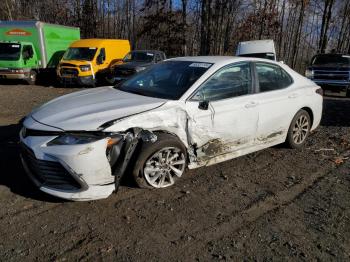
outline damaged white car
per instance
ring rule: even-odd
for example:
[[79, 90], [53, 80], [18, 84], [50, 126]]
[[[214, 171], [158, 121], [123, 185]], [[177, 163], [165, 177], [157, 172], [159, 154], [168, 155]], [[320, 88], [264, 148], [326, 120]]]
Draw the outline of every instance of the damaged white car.
[[288, 66], [268, 60], [253, 58], [223, 57], [186, 57], [167, 60], [152, 67], [115, 87], [105, 87], [73, 93], [55, 99], [38, 108], [26, 117], [20, 134], [23, 164], [28, 174], [41, 190], [55, 196], [72, 200], [87, 200], [105, 198], [117, 189], [121, 178], [125, 175], [132, 175], [139, 186], [150, 188], [164, 188], [172, 185], [184, 175], [185, 170], [214, 164], [282, 143], [286, 142], [293, 148], [298, 148], [304, 144], [311, 130], [315, 129], [320, 123], [322, 108], [322, 99], [321, 90], [317, 85], [292, 70]]

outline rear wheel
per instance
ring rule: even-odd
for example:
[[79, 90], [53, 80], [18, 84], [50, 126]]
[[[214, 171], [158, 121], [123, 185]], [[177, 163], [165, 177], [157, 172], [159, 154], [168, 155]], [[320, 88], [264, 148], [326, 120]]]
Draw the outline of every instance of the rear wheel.
[[306, 140], [309, 135], [311, 126], [311, 122], [310, 117], [307, 111], [303, 110], [300, 110], [294, 117], [289, 128], [286, 141], [288, 145], [292, 148], [296, 149], [301, 148], [304, 144]]
[[30, 85], [35, 85], [37, 80], [37, 75], [36, 71], [32, 70], [31, 70], [27, 79], [26, 80], [27, 84]]
[[171, 186], [175, 183], [177, 179], [181, 177], [185, 171], [187, 160], [186, 149], [184, 145], [175, 137], [173, 135], [160, 133], [161, 134], [157, 134], [157, 141], [153, 143], [151, 142], [146, 142], [142, 145], [140, 153], [136, 161], [133, 172], [133, 177], [140, 188], [163, 188]]

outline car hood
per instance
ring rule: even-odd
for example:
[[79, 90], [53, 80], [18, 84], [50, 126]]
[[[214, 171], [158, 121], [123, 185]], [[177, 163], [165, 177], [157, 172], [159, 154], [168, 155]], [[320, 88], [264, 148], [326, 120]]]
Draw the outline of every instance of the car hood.
[[138, 95], [117, 90], [112, 87], [100, 87], [102, 88], [91, 89], [62, 96], [48, 102], [35, 110], [31, 113], [31, 117], [38, 122], [50, 126], [69, 131], [83, 130], [90, 131], [97, 130], [103, 124], [109, 121], [125, 117], [156, 108], [160, 106], [168, 100]]

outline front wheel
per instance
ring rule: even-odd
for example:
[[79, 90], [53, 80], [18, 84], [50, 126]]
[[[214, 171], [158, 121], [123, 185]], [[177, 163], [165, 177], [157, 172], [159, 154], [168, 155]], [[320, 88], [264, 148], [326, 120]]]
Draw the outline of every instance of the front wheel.
[[31, 70], [29, 74], [29, 76], [26, 80], [27, 84], [30, 85], [35, 85], [36, 83], [37, 78], [37, 74], [36, 71], [32, 70]]
[[300, 110], [294, 117], [289, 128], [286, 141], [288, 145], [292, 148], [297, 149], [302, 147], [306, 141], [306, 140], [309, 135], [311, 127], [311, 122], [310, 117], [308, 112], [304, 110]]
[[174, 136], [169, 134], [161, 133], [157, 135], [157, 141], [153, 143], [151, 142], [144, 142], [141, 148], [141, 151], [136, 161], [133, 172], [133, 177], [140, 188], [163, 188], [171, 186], [175, 183], [177, 179], [181, 177], [185, 171], [187, 160], [186, 147]]

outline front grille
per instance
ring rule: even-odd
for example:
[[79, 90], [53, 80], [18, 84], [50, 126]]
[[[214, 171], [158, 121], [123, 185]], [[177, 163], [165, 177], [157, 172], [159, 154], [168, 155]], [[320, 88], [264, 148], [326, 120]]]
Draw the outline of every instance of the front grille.
[[65, 76], [69, 75], [70, 76], [78, 76], [79, 73], [77, 69], [69, 68], [61, 68], [60, 71], [61, 76]]
[[133, 69], [124, 69], [116, 68], [115, 71], [115, 75], [118, 76], [130, 76], [136, 73], [137, 72]]
[[36, 158], [33, 151], [21, 142], [21, 151], [23, 159], [34, 177], [44, 186], [56, 189], [65, 190], [80, 190], [81, 186], [71, 175], [59, 162], [40, 160]]
[[312, 77], [316, 80], [336, 80], [345, 81], [349, 80], [349, 72], [345, 71], [319, 71], [315, 70], [314, 73], [314, 77]]

